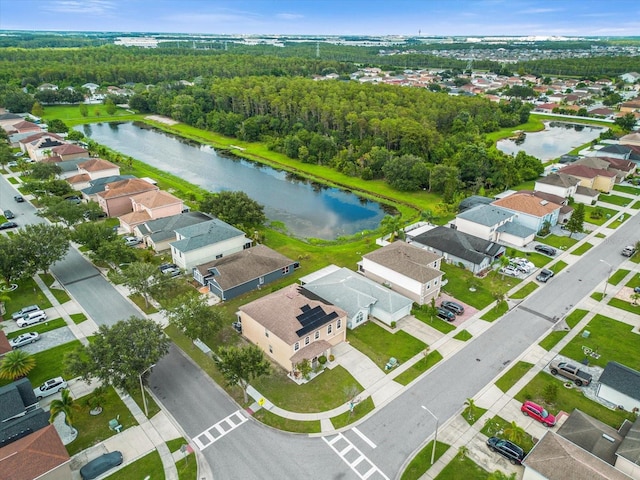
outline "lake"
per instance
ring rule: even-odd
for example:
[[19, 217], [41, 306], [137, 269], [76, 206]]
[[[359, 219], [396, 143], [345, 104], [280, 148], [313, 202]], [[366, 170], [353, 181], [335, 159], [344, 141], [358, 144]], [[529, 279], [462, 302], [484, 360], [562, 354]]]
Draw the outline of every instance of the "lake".
[[349, 192], [307, 181], [289, 173], [246, 160], [219, 156], [212, 147], [189, 141], [137, 123], [127, 122], [90, 124], [74, 127], [93, 140], [114, 150], [174, 175], [211, 192], [230, 191], [242, 191], [264, 206], [265, 214], [269, 220], [284, 223], [289, 234], [302, 238], [316, 238], [330, 240], [368, 230], [376, 229], [386, 212], [381, 204], [367, 200]]
[[606, 129], [603, 127], [581, 124], [551, 121], [553, 122], [545, 122], [545, 131], [527, 133], [523, 142], [517, 142], [511, 139], [505, 139], [497, 141], [497, 148], [501, 151], [507, 154], [517, 154], [520, 150], [543, 161], [554, 159], [566, 154], [572, 150], [597, 138]]

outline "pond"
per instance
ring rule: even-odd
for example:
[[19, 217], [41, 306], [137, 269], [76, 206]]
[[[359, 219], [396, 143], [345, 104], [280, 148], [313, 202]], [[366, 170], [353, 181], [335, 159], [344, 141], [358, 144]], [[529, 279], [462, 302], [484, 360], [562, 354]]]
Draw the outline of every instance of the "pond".
[[302, 238], [316, 238], [329, 240], [377, 228], [386, 211], [381, 204], [367, 200], [349, 192], [307, 181], [289, 173], [246, 160], [218, 155], [213, 148], [170, 135], [140, 123], [104, 123], [83, 125], [75, 128], [95, 141], [123, 154], [165, 171], [212, 192], [229, 191], [243, 191], [250, 197], [264, 206], [266, 216], [270, 220], [284, 223], [289, 234]]
[[538, 132], [526, 133], [523, 140], [515, 137], [511, 139], [504, 139], [497, 142], [497, 148], [507, 154], [515, 154], [522, 151], [543, 161], [554, 159], [566, 154], [572, 150], [599, 137], [606, 128], [597, 126], [553, 121], [554, 122], [545, 122], [545, 130]]

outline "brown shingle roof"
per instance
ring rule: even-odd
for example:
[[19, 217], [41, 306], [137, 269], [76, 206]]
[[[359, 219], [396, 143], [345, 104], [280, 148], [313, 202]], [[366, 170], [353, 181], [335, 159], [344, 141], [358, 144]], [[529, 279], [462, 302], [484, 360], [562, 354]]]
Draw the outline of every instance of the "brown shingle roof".
[[[323, 301], [314, 295], [297, 285], [291, 285], [287, 287], [240, 307], [239, 310], [245, 313], [261, 325], [288, 344], [292, 345], [301, 339], [296, 332], [303, 327], [297, 317], [308, 307], [312, 309], [319, 306], [326, 315], [335, 312], [340, 319], [346, 317], [346, 312], [338, 307]], [[318, 328], [324, 325], [319, 323]]]
[[543, 217], [560, 208], [560, 205], [541, 199], [534, 195], [522, 193], [518, 192], [501, 199], [494, 201], [493, 204], [501, 207], [539, 217]]
[[105, 199], [126, 196], [131, 196], [153, 190], [158, 190], [158, 187], [146, 181], [136, 178], [131, 179], [127, 179], [107, 184], [105, 191], [97, 193], [97, 195]]
[[57, 140], [63, 140], [63, 138], [58, 135], [57, 134], [43, 131], [42, 132], [34, 133], [34, 134], [23, 139], [19, 141], [19, 143], [24, 144], [30, 143], [35, 141], [43, 137], [49, 137], [53, 138]]
[[610, 172], [606, 170], [599, 169], [593, 168], [583, 165], [577, 165], [569, 165], [561, 169], [560, 172], [567, 174], [572, 175], [583, 178], [587, 178], [591, 179], [599, 176], [611, 178], [616, 176], [615, 172]]
[[66, 144], [59, 146], [55, 147], [51, 150], [58, 155], [66, 155], [79, 154], [83, 153], [88, 155], [88, 151], [80, 146], [72, 144]]
[[3, 480], [32, 480], [69, 461], [70, 458], [54, 426], [50, 425], [0, 448], [0, 473]]
[[133, 226], [138, 225], [142, 223], [146, 222], [152, 219], [152, 218], [147, 211], [138, 211], [132, 212], [118, 217], [121, 222]]
[[384, 247], [363, 256], [365, 258], [371, 261], [402, 274], [421, 283], [426, 283], [443, 275], [443, 273], [433, 267], [433, 264], [443, 257], [442, 256], [421, 248], [406, 243], [401, 241], [396, 241]]
[[91, 177], [87, 174], [79, 174], [66, 178], [67, 182], [71, 184], [91, 181]]
[[553, 173], [543, 177], [536, 179], [536, 182], [555, 186], [566, 187], [576, 186], [580, 183], [580, 179], [577, 177], [563, 173]]
[[78, 163], [78, 168], [82, 169], [88, 172], [92, 172], [109, 169], [118, 168], [118, 166], [106, 160], [99, 158], [95, 158], [79, 164]]
[[132, 201], [138, 204], [143, 205], [148, 208], [155, 208], [182, 203], [182, 200], [169, 193], [160, 190], [156, 190], [139, 194], [131, 197]]

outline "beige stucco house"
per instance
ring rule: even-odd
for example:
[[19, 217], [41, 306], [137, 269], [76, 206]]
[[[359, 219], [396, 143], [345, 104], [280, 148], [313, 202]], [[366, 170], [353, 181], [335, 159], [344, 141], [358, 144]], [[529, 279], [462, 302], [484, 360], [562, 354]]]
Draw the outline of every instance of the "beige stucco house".
[[161, 218], [179, 214], [184, 210], [184, 205], [182, 200], [169, 193], [159, 190], [154, 190], [130, 197], [133, 211], [119, 217], [121, 227], [128, 232], [133, 232], [134, 227], [153, 219]]
[[96, 200], [106, 214], [110, 217], [117, 217], [133, 211], [131, 200], [131, 197], [142, 193], [160, 190], [157, 186], [150, 183], [145, 180], [134, 178], [106, 184], [105, 190], [96, 194]]
[[580, 185], [589, 188], [597, 190], [606, 193], [610, 193], [615, 184], [616, 178], [616, 173], [608, 170], [594, 168], [584, 165], [577, 165], [573, 164], [562, 168], [559, 172], [564, 174], [571, 175], [580, 179], [581, 181]]
[[296, 370], [296, 365], [308, 359], [312, 366], [316, 365], [320, 356], [328, 357], [331, 353], [332, 347], [346, 340], [347, 320], [347, 313], [340, 308], [322, 300], [297, 285], [292, 285], [240, 307], [236, 315], [242, 326], [242, 334], [249, 340], [260, 347], [271, 358], [291, 374]]

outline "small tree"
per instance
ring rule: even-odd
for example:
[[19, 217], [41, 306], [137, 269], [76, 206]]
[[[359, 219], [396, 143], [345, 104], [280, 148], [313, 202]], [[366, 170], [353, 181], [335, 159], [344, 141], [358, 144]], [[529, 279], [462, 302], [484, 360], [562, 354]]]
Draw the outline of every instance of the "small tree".
[[571, 238], [574, 233], [578, 233], [584, 231], [584, 225], [585, 215], [584, 204], [578, 203], [575, 208], [569, 220], [566, 225], [566, 229], [570, 232], [569, 238]]
[[271, 367], [269, 361], [265, 358], [262, 350], [257, 345], [249, 345], [242, 348], [234, 346], [220, 347], [214, 359], [217, 366], [229, 386], [239, 385], [243, 391], [244, 401], [246, 404], [248, 400], [247, 389], [251, 380], [269, 374]]
[[526, 436], [525, 430], [521, 427], [513, 420], [510, 425], [504, 428], [504, 433], [507, 437], [508, 440], [514, 443], [518, 444], [522, 444]]
[[555, 382], [550, 384], [547, 384], [544, 388], [542, 393], [542, 397], [547, 404], [552, 404], [557, 398], [558, 390], [558, 386]]
[[160, 274], [157, 268], [153, 264], [142, 262], [134, 262], [129, 265], [128, 268], [118, 275], [123, 281], [123, 284], [129, 288], [132, 293], [141, 295], [145, 301], [145, 307], [148, 308], [149, 304], [149, 300], [153, 290], [159, 279]]
[[476, 413], [477, 407], [473, 398], [467, 398], [464, 403], [465, 409], [467, 413], [466, 414], [467, 420], [472, 421], [475, 419], [475, 415]]
[[205, 298], [199, 295], [186, 295], [177, 298], [169, 308], [165, 310], [167, 316], [170, 324], [177, 326], [183, 333], [193, 340], [211, 337], [220, 331], [226, 319], [224, 311], [218, 307], [212, 307], [208, 305]]
[[17, 349], [10, 352], [5, 355], [0, 366], [0, 378], [7, 379], [12, 381], [24, 377], [30, 373], [36, 365], [35, 358], [22, 350]]
[[308, 380], [311, 372], [313, 370], [310, 362], [307, 358], [296, 364], [296, 369], [297, 369], [305, 380]]
[[402, 233], [401, 232], [402, 230], [401, 217], [398, 215], [395, 216], [387, 215], [381, 220], [380, 224], [385, 234], [390, 234], [389, 241], [392, 242], [397, 238], [395, 237], [401, 237]]
[[56, 399], [51, 402], [50, 407], [50, 423], [53, 423], [56, 417], [60, 414], [65, 414], [65, 424], [72, 429], [73, 427], [73, 423], [74, 411], [78, 411], [80, 407], [72, 397], [69, 389], [64, 389], [61, 393], [61, 399]]

